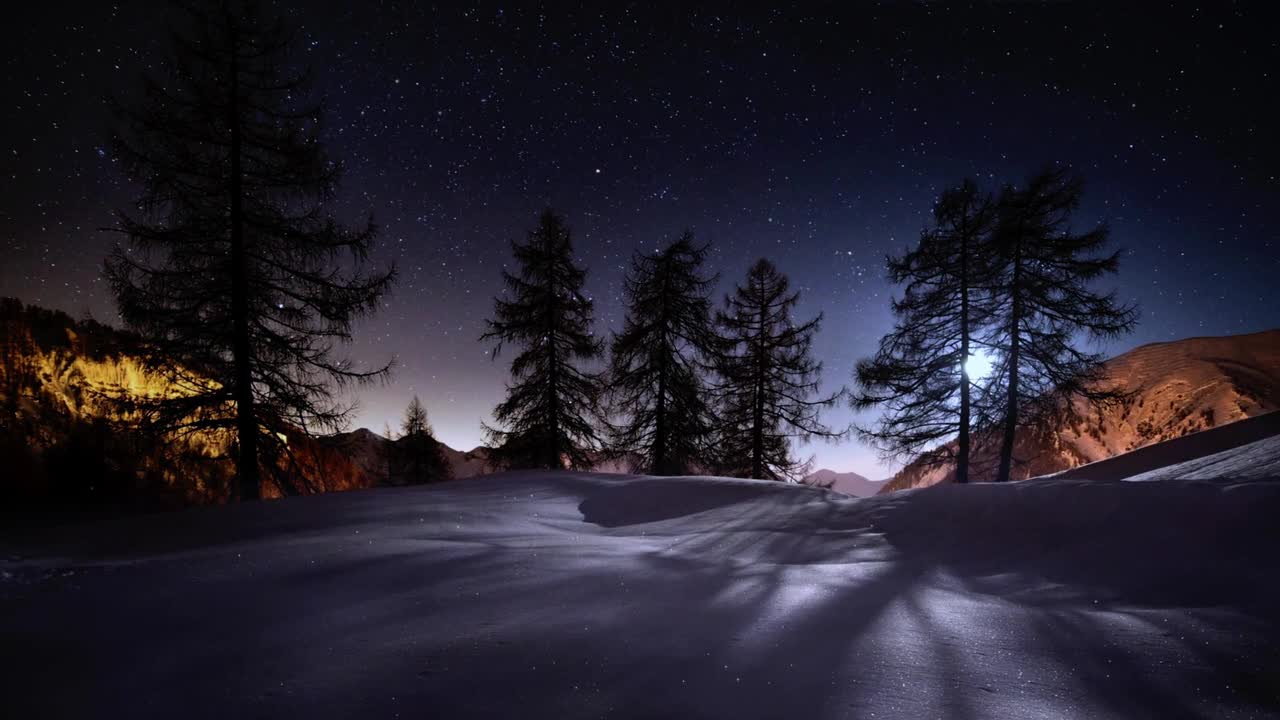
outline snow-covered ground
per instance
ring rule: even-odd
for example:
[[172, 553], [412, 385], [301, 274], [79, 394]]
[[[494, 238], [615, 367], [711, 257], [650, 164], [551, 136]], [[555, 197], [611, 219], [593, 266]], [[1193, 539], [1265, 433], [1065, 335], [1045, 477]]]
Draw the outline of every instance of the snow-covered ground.
[[67, 527], [0, 541], [0, 641], [5, 717], [100, 717], [997, 718], [1244, 718], [1280, 716], [1280, 453], [1251, 456], [1251, 480], [1184, 480], [1174, 471], [1152, 483], [1051, 479], [1003, 485], [943, 486], [860, 500], [812, 488], [706, 478], [665, 479], [564, 473], [510, 473], [431, 487], [353, 492]]
[[1225, 479], [1244, 480], [1276, 478], [1280, 473], [1280, 412], [1271, 412], [1145, 447], [1048, 476], [1061, 479], [1082, 478], [1093, 480], [1204, 479]]
[[1180, 479], [1191, 480], [1256, 480], [1277, 479], [1277, 469], [1280, 465], [1280, 435], [1253, 442], [1232, 450], [1224, 451], [1181, 463], [1174, 467], [1157, 468], [1125, 478], [1129, 481], [1146, 481]]

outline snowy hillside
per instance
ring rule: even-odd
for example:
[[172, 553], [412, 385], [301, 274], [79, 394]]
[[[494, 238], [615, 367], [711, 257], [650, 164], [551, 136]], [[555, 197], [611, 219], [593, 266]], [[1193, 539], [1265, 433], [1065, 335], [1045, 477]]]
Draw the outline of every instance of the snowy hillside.
[[565, 473], [513, 473], [433, 486], [371, 490], [189, 511], [3, 537], [0, 546], [0, 638], [7, 711], [11, 717], [143, 717], [912, 718], [1251, 718], [1280, 716], [1280, 577], [1274, 568], [1280, 542], [1280, 457], [1246, 446], [1249, 482], [1210, 472], [1213, 482], [1167, 476], [1153, 483], [1052, 479], [1002, 485], [947, 486], [858, 500], [817, 489], [772, 483], [708, 478], [654, 478]]
[[1261, 442], [1261, 447], [1275, 443], [1280, 435], [1280, 411], [1266, 414], [1148, 446], [1049, 476], [1064, 479], [1116, 480], [1129, 479], [1156, 471], [1167, 477], [1193, 478], [1191, 467], [1202, 467], [1224, 461], [1230, 463], [1229, 468], [1222, 471], [1219, 477], [1247, 479], [1261, 479], [1274, 474], [1275, 466], [1269, 459], [1246, 468], [1246, 463], [1256, 460], [1245, 446]]
[[[1146, 345], [1111, 359], [1105, 365], [1108, 386], [1134, 394], [1130, 400], [1099, 415], [1096, 411], [1077, 404], [1078, 418], [1053, 418], [1018, 432], [1014, 455], [1027, 461], [1015, 467], [1015, 479], [1055, 473], [1157, 443], [1280, 409], [1280, 329], [1245, 335], [1196, 338]], [[952, 477], [952, 466], [930, 467], [918, 462], [900, 471], [885, 487], [885, 491], [932, 485]], [[978, 477], [994, 466], [995, 442], [989, 442], [974, 461]]]

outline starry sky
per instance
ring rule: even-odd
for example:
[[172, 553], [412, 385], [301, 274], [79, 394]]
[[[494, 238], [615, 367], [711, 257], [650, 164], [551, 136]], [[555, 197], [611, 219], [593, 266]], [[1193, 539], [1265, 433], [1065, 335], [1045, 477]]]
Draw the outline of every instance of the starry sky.
[[[799, 315], [826, 314], [815, 345], [828, 389], [849, 382], [852, 367], [891, 325], [882, 258], [916, 239], [940, 190], [968, 175], [991, 187], [1019, 179], [1045, 163], [1072, 163], [1089, 181], [1080, 226], [1106, 220], [1125, 253], [1115, 287], [1143, 308], [1137, 332], [1102, 349], [1113, 354], [1152, 341], [1280, 327], [1280, 150], [1274, 115], [1280, 48], [1267, 3], [1144, 4], [1058, 2], [825, 4], [764, 10], [671, 8], [649, 3], [442, 4], [372, 1], [335, 12], [327, 3], [283, 0], [274, 5], [300, 30], [299, 62], [309, 64], [328, 103], [326, 141], [348, 170], [334, 211], [353, 221], [371, 210], [382, 229], [374, 261], [399, 264], [400, 282], [381, 313], [359, 326], [351, 357], [370, 365], [394, 355], [398, 367], [389, 383], [361, 391], [357, 426], [394, 425], [411, 395], [421, 395], [440, 439], [465, 450], [481, 442], [480, 423], [502, 396], [509, 357], [493, 363], [479, 337], [510, 248], [548, 204], [567, 215], [598, 311], [598, 333], [621, 326], [621, 279], [631, 253], [662, 245], [687, 227], [715, 247], [709, 262], [728, 290], [757, 256], [771, 257], [802, 292]], [[106, 97], [132, 88], [166, 50], [163, 2], [24, 3], [14, 11], [0, 78], [3, 87], [0, 181], [0, 294], [112, 323], [117, 317], [100, 269], [114, 238], [98, 230], [135, 196], [109, 152]], [[809, 446], [819, 465], [883, 478], [893, 471], [855, 441]], [[835, 426], [856, 418], [842, 407], [825, 416]]]

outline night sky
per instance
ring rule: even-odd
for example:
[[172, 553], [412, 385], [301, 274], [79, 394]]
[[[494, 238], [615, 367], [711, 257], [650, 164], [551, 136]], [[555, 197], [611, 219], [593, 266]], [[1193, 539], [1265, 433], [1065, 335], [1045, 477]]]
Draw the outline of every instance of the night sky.
[[[853, 10], [653, 10], [646, 4], [446, 7], [371, 1], [350, 12], [302, 1], [278, 5], [302, 31], [299, 60], [314, 66], [318, 90], [328, 97], [327, 141], [348, 170], [336, 212], [352, 221], [371, 210], [382, 228], [375, 261], [400, 265], [400, 282], [382, 313], [360, 327], [350, 355], [370, 365], [394, 354], [399, 363], [391, 383], [362, 391], [358, 426], [394, 425], [412, 393], [421, 395], [440, 439], [465, 450], [481, 442], [480, 422], [502, 395], [509, 357], [493, 363], [479, 337], [513, 239], [522, 236], [547, 204], [567, 214], [598, 308], [598, 333], [621, 325], [621, 277], [632, 251], [655, 248], [687, 228], [715, 246], [710, 263], [729, 289], [757, 256], [770, 256], [803, 292], [800, 316], [826, 313], [815, 347], [830, 388], [848, 382], [852, 366], [891, 325], [882, 258], [915, 240], [941, 188], [972, 175], [990, 187], [1020, 179], [1046, 162], [1071, 163], [1089, 180], [1079, 225], [1109, 220], [1115, 242], [1127, 250], [1116, 283], [1144, 311], [1138, 331], [1104, 351], [1196, 335], [1250, 332], [1280, 326], [1280, 143], [1276, 138], [1278, 39], [1268, 6], [1221, 3], [1119, 12], [1108, 3], [999, 3], [947, 8], [931, 3], [872, 5]], [[7, 11], [0, 187], [0, 294], [115, 323], [114, 304], [99, 274], [114, 237], [97, 231], [135, 197], [109, 153], [106, 96], [132, 88], [166, 48], [162, 3], [50, 2]], [[809, 446], [820, 465], [882, 478], [891, 472], [870, 451], [852, 442]], [[853, 418], [843, 407], [825, 416], [835, 426]]]

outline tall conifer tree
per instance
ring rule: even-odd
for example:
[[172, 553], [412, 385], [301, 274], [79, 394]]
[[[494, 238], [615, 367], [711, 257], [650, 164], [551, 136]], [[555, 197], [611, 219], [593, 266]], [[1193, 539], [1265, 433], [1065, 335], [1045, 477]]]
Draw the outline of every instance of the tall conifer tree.
[[1010, 480], [1017, 428], [1035, 421], [1037, 416], [1077, 397], [1101, 406], [1123, 397], [1106, 384], [1101, 371], [1103, 355], [1078, 348], [1079, 338], [1110, 339], [1131, 331], [1137, 320], [1137, 309], [1120, 301], [1115, 292], [1101, 293], [1093, 289], [1097, 282], [1118, 270], [1120, 250], [1107, 251], [1109, 232], [1105, 224], [1079, 234], [1070, 229], [1071, 214], [1079, 207], [1084, 182], [1068, 170], [1050, 168], [1032, 176], [1023, 188], [1007, 187], [1001, 194], [994, 248], [1000, 271], [994, 305], [998, 312], [989, 327], [985, 342], [999, 351], [998, 371], [993, 377], [994, 389], [1003, 396], [1002, 431], [997, 482]]
[[840, 436], [819, 421], [820, 408], [834, 404], [844, 393], [817, 397], [822, 364], [812, 357], [812, 340], [821, 323], [822, 315], [800, 324], [792, 316], [800, 293], [790, 292], [788, 279], [769, 261], [762, 258], [751, 267], [745, 282], [726, 298], [724, 308], [716, 314], [721, 333], [716, 363], [721, 379], [718, 390], [720, 420], [717, 441], [720, 472], [733, 476], [796, 482], [805, 474], [809, 464], [793, 458], [792, 440], [807, 441], [815, 437], [832, 438]]
[[[926, 457], [936, 462], [955, 461], [957, 483], [966, 483], [969, 477], [974, 383], [967, 368], [978, 336], [991, 312], [990, 232], [995, 220], [994, 202], [967, 179], [958, 187], [945, 191], [934, 210], [934, 221], [912, 251], [888, 259], [888, 277], [894, 284], [905, 284], [902, 297], [894, 302], [895, 328], [881, 339], [877, 355], [858, 363], [855, 373], [859, 388], [852, 398], [854, 409], [884, 408], [874, 428], [858, 430], [888, 457], [909, 458], [941, 443], [941, 448]], [[957, 438], [954, 456], [946, 441]]]
[[148, 340], [153, 351], [147, 360], [169, 378], [175, 394], [148, 404], [157, 428], [177, 432], [224, 430], [233, 437], [240, 498], [260, 497], [262, 467], [271, 470], [283, 492], [293, 491], [292, 473], [280, 472], [290, 431], [339, 430], [350, 412], [335, 394], [335, 385], [378, 378], [387, 367], [362, 370], [335, 356], [336, 345], [349, 341], [353, 321], [374, 311], [392, 284], [393, 272], [363, 271], [374, 234], [372, 222], [351, 230], [337, 223], [325, 210], [341, 175], [341, 166], [329, 158], [320, 141], [322, 104], [308, 100], [309, 78], [291, 69], [292, 34], [253, 0], [210, 0], [185, 3], [186, 16], [174, 33], [174, 54], [164, 77], [146, 79], [140, 100], [118, 104], [121, 124], [113, 147], [128, 175], [143, 191], [135, 207], [119, 213], [117, 228], [128, 240], [110, 256], [105, 269], [124, 321]]
[[706, 455], [714, 426], [703, 377], [704, 361], [712, 355], [714, 332], [711, 320], [710, 293], [716, 279], [705, 275], [702, 268], [708, 248], [695, 246], [689, 232], [656, 254], [637, 254], [625, 283], [627, 314], [622, 331], [613, 336], [610, 376], [611, 403], [625, 419], [611, 428], [610, 446], [615, 455], [637, 458], [637, 471], [658, 475], [683, 475], [708, 466]]
[[496, 299], [494, 315], [481, 339], [495, 341], [495, 360], [506, 342], [523, 346], [510, 367], [513, 377], [505, 400], [493, 410], [498, 427], [486, 426], [494, 464], [503, 467], [538, 468], [589, 468], [592, 464], [591, 452], [601, 445], [594, 423], [599, 419], [602, 382], [597, 374], [581, 367], [602, 357], [603, 343], [592, 332], [593, 302], [582, 293], [587, 272], [575, 264], [570, 232], [559, 215], [546, 209], [526, 242], [512, 242], [518, 269], [516, 273], [502, 272], [508, 296]]

